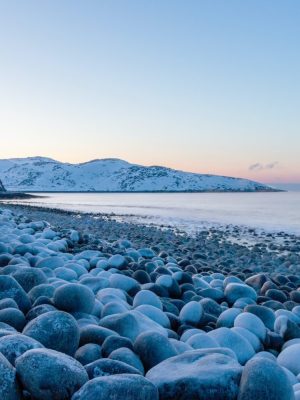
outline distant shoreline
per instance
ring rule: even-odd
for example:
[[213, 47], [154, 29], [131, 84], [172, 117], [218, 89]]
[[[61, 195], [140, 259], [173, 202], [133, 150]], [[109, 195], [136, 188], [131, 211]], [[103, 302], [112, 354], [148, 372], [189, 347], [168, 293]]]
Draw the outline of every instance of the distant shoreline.
[[0, 195], [0, 200], [17, 199], [28, 199], [41, 197], [31, 194], [30, 194], [27, 192], [1, 192]]
[[[118, 194], [122, 193], [131, 194], [148, 194], [157, 193], [161, 194], [170, 193], [270, 193], [283, 192], [287, 192], [287, 190], [277, 189], [273, 188], [268, 190], [203, 190], [199, 191], [199, 190], [166, 191], [55, 191], [51, 190], [45, 191], [36, 191], [38, 190], [30, 191], [20, 191], [17, 193], [21, 195], [24, 194], [28, 194], [34, 197], [33, 193], [58, 193], [56, 194], [63, 193], [68, 193], [72, 194], [77, 193], [87, 194], [100, 193], [114, 194], [114, 193]], [[12, 193], [14, 192], [9, 192]]]

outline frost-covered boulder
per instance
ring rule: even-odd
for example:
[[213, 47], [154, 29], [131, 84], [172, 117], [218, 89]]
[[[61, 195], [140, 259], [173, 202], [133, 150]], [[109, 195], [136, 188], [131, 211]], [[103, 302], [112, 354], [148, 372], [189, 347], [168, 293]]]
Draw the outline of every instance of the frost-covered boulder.
[[96, 378], [91, 380], [82, 387], [78, 392], [73, 395], [72, 400], [104, 400], [111, 399], [134, 400], [140, 399], [147, 400], [158, 400], [159, 397], [157, 388], [148, 380], [141, 376], [130, 374], [122, 374], [120, 375], [115, 375]]
[[16, 377], [16, 371], [6, 358], [0, 352], [0, 398], [4, 400], [21, 400], [21, 393], [20, 389], [19, 384]]
[[23, 330], [23, 334], [31, 337], [41, 343], [47, 348], [71, 355], [73, 355], [78, 348], [79, 340], [79, 327], [74, 317], [67, 313], [59, 311], [50, 311], [39, 316], [28, 323]]
[[130, 349], [123, 347], [125, 348], [121, 348], [117, 349], [110, 353], [109, 358], [115, 360], [123, 362], [135, 368], [141, 372], [144, 376], [144, 367], [142, 362], [139, 356]]
[[135, 296], [133, 302], [133, 307], [137, 307], [141, 305], [150, 305], [157, 308], [161, 310], [163, 309], [162, 303], [160, 299], [156, 294], [149, 290], [140, 290]]
[[236, 355], [239, 362], [243, 365], [251, 358], [254, 356], [255, 352], [252, 346], [246, 338], [228, 328], [224, 328], [220, 328], [213, 330], [208, 333], [209, 336], [218, 342], [218, 344], [222, 347], [231, 349]]
[[125, 257], [119, 254], [116, 254], [112, 256], [108, 259], [108, 267], [113, 268], [117, 268], [117, 269], [121, 268], [127, 264], [127, 261]]
[[133, 341], [142, 333], [148, 331], [155, 331], [167, 336], [166, 330], [158, 324], [143, 314], [137, 311], [133, 310], [122, 314], [118, 314], [110, 316], [104, 318], [100, 320], [100, 325], [116, 332], [122, 336], [126, 337]]
[[59, 287], [55, 290], [53, 298], [54, 304], [58, 309], [72, 313], [78, 312], [87, 313], [92, 313], [95, 302], [94, 292], [86, 286], [80, 284], [74, 283], [68, 283]]
[[179, 316], [181, 322], [189, 325], [196, 326], [200, 323], [201, 320], [204, 313], [202, 305], [198, 302], [194, 301], [191, 301], [185, 305], [184, 306], [181, 310]]
[[241, 378], [239, 395], [238, 396], [238, 400], [294, 400], [293, 388], [284, 370], [275, 362], [262, 357], [258, 357], [249, 361], [245, 366]]
[[2, 322], [6, 323], [10, 325], [19, 331], [21, 331], [25, 325], [26, 321], [24, 314], [19, 309], [8, 307], [8, 308], [1, 310], [0, 311], [0, 322]]
[[259, 318], [261, 319], [264, 324], [268, 329], [273, 330], [274, 328], [275, 317], [275, 313], [270, 308], [260, 305], [248, 305], [245, 309], [244, 311], [251, 313], [255, 315]]
[[12, 274], [13, 278], [18, 282], [27, 293], [34, 287], [41, 284], [47, 283], [47, 278], [43, 271], [42, 270], [29, 267], [22, 267]]
[[297, 376], [300, 372], [300, 343], [298, 344], [291, 345], [285, 348], [278, 356], [277, 360], [279, 365], [286, 368], [292, 372], [293, 374]]
[[13, 277], [6, 275], [1, 275], [0, 278], [0, 301], [1, 299], [12, 298], [17, 304], [21, 311], [26, 312], [28, 311], [31, 305], [31, 303], [26, 293], [22, 287], [20, 285]]
[[199, 349], [216, 348], [220, 347], [217, 341], [210, 337], [207, 333], [203, 332], [204, 333], [198, 333], [192, 336], [185, 342], [194, 349]]
[[30, 350], [25, 353], [16, 360], [16, 368], [18, 376], [23, 386], [35, 400], [66, 400], [83, 385], [88, 381], [88, 375], [84, 367], [78, 361], [67, 355], [53, 350], [45, 349]]
[[170, 327], [170, 321], [166, 314], [162, 311], [156, 307], [149, 305], [144, 304], [146, 305], [141, 305], [135, 308], [135, 310], [140, 312], [148, 317], [163, 327], [169, 329]]
[[134, 343], [134, 350], [136, 354], [138, 354], [141, 359], [146, 370], [148, 370], [161, 362], [166, 359], [177, 355], [176, 350], [167, 337], [158, 332], [153, 332], [149, 331], [140, 334]]
[[133, 344], [131, 340], [127, 338], [119, 336], [113, 335], [115, 336], [110, 336], [105, 339], [102, 346], [102, 351], [104, 356], [107, 357], [115, 350], [119, 349], [120, 348], [127, 348], [131, 350], [133, 350]]
[[240, 309], [236, 308], [228, 308], [220, 314], [217, 320], [217, 325], [216, 323], [217, 328], [225, 327], [230, 328], [234, 326], [234, 322], [237, 316], [242, 312]]
[[243, 328], [248, 330], [257, 336], [262, 342], [265, 340], [266, 336], [267, 330], [260, 318], [253, 314], [251, 313], [246, 312], [239, 314], [235, 319], [234, 323], [234, 327], [238, 327]]
[[137, 369], [121, 361], [109, 359], [100, 359], [84, 366], [89, 376], [89, 379], [97, 378], [97, 377], [114, 375], [119, 374], [134, 374], [141, 375], [142, 373]]
[[80, 327], [80, 344], [81, 346], [88, 343], [93, 343], [101, 345], [105, 340], [107, 338], [111, 336], [114, 336], [119, 335], [114, 331], [101, 326], [99, 326], [92, 324], [85, 324], [84, 326]]
[[242, 367], [237, 361], [230, 350], [221, 349], [211, 349], [190, 351], [168, 359], [162, 362], [149, 370], [146, 376], [159, 390], [160, 398], [164, 400], [172, 400], [176, 399], [185, 400], [191, 399], [220, 400], [230, 400], [235, 399], [238, 393], [239, 383], [242, 371]]
[[74, 358], [78, 361], [83, 365], [89, 364], [90, 363], [101, 358], [102, 358], [102, 353], [101, 346], [97, 344], [92, 343], [88, 343], [78, 348], [74, 356]]
[[10, 334], [12, 335], [7, 335], [0, 338], [0, 351], [13, 366], [17, 358], [27, 351], [32, 349], [43, 348], [44, 346], [36, 340], [22, 334]]
[[140, 289], [140, 286], [136, 280], [130, 277], [124, 275], [118, 274], [112, 274], [109, 279], [110, 285], [113, 288], [117, 288], [123, 290], [131, 295], [135, 295]]
[[224, 292], [225, 296], [226, 299], [229, 304], [234, 304], [236, 300], [240, 299], [241, 298], [248, 298], [254, 301], [258, 300], [257, 299], [257, 294], [253, 288], [247, 285], [239, 283], [229, 283], [226, 287]]

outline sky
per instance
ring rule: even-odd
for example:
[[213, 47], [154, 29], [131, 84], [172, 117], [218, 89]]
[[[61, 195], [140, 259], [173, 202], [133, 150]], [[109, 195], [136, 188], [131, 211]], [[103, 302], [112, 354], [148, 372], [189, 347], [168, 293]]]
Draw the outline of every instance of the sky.
[[0, 0], [0, 158], [36, 156], [48, 156], [62, 161], [78, 163], [98, 158], [114, 157], [145, 165], [162, 165], [187, 171], [244, 177], [268, 183], [300, 183], [300, 2], [296, 0], [147, 0]]

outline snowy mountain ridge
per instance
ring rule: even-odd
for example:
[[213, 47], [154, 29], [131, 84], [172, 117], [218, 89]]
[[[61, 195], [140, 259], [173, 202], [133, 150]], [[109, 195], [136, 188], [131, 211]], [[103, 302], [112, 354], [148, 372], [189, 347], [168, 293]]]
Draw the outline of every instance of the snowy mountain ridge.
[[115, 158], [99, 159], [77, 164], [66, 163], [45, 157], [0, 159], [0, 178], [7, 190], [20, 191], [34, 191], [81, 192], [93, 191], [106, 192], [175, 192], [236, 191], [240, 192], [273, 191], [271, 187], [246, 179], [213, 175], [190, 173], [159, 166], [145, 166], [134, 164]]

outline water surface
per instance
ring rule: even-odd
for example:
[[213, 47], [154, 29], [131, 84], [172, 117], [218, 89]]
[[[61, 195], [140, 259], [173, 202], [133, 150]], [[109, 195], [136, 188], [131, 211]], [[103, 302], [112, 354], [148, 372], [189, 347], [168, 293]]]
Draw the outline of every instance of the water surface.
[[229, 224], [246, 226], [263, 229], [269, 231], [283, 231], [300, 234], [300, 192], [259, 193], [123, 193], [44, 193], [47, 197], [16, 202], [23, 204], [27, 204], [92, 213], [111, 213], [128, 216], [126, 218], [133, 221], [175, 226], [190, 231], [196, 230], [207, 224], [218, 224], [225, 225]]

